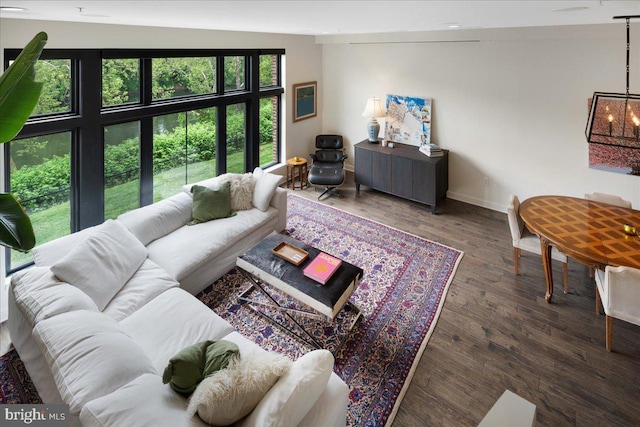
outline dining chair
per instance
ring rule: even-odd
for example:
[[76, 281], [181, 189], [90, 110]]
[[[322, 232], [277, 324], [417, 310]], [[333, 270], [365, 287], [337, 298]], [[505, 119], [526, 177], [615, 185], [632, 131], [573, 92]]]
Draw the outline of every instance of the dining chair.
[[627, 208], [632, 208], [632, 202], [625, 200], [618, 196], [614, 195], [606, 194], [605, 193], [593, 192], [595, 193], [585, 194], [585, 199], [588, 200], [606, 203], [617, 206]]
[[635, 268], [624, 266], [615, 267], [607, 266], [604, 271], [597, 269], [595, 273], [596, 289], [596, 312], [600, 314], [602, 306], [606, 316], [606, 350], [611, 352], [613, 317], [640, 326], [640, 270]]
[[[516, 195], [511, 195], [509, 205], [507, 210], [509, 226], [511, 233], [514, 251], [514, 266], [515, 274], [518, 275], [518, 261], [522, 250], [542, 256], [541, 246], [539, 237], [529, 232], [526, 228], [524, 223], [519, 214], [520, 201]], [[564, 294], [568, 292], [568, 277], [567, 256], [553, 247], [551, 255], [553, 260], [561, 261], [563, 265]]]

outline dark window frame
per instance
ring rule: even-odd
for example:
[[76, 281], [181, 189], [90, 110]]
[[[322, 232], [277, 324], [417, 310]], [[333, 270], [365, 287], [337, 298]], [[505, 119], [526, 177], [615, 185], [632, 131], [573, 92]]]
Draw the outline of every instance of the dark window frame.
[[[219, 175], [226, 172], [226, 158], [222, 141], [226, 141], [226, 128], [223, 115], [227, 105], [245, 103], [245, 121], [246, 136], [245, 149], [245, 168], [247, 173], [260, 165], [259, 150], [259, 127], [260, 99], [278, 97], [276, 134], [277, 144], [277, 158], [273, 164], [281, 160], [282, 98], [285, 91], [282, 82], [282, 59], [285, 53], [285, 49], [44, 49], [40, 59], [70, 59], [72, 68], [71, 79], [71, 112], [32, 116], [15, 139], [21, 139], [61, 132], [72, 132], [71, 163], [71, 233], [104, 222], [104, 149], [103, 130], [105, 126], [140, 120], [141, 133], [140, 140], [141, 169], [140, 180], [140, 202], [142, 207], [152, 203], [153, 174], [152, 165], [153, 140], [152, 117], [161, 115], [185, 112], [204, 108], [217, 107], [217, 170]], [[151, 100], [151, 59], [163, 57], [216, 57], [217, 93], [184, 96], [158, 100]], [[140, 101], [118, 105], [102, 106], [102, 59], [140, 59]], [[224, 56], [245, 56], [245, 89], [226, 92], [224, 86]], [[277, 59], [277, 85], [260, 88], [259, 61], [261, 55], [275, 55]], [[9, 143], [4, 146], [4, 166], [5, 190], [10, 192]], [[21, 49], [4, 49], [4, 69], [20, 54]], [[29, 265], [10, 266], [10, 254], [7, 250], [7, 272], [11, 273]]]

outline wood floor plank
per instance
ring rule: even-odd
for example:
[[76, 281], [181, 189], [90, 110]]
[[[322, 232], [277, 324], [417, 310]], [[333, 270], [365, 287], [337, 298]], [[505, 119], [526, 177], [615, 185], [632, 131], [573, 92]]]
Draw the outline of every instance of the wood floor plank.
[[[441, 315], [392, 426], [476, 426], [504, 391], [510, 389], [536, 405], [536, 426], [623, 426], [640, 425], [640, 327], [619, 321], [614, 322], [613, 342], [614, 352], [608, 353], [604, 346], [604, 316], [595, 314], [595, 286], [587, 267], [569, 259], [569, 294], [563, 294], [561, 263], [553, 261], [554, 295], [552, 304], [544, 302], [545, 282], [540, 256], [524, 253], [520, 259], [520, 275], [513, 273], [513, 252], [506, 214], [447, 199], [433, 216], [427, 207], [363, 187], [359, 194], [355, 190], [351, 173], [340, 190], [342, 198], [328, 198], [324, 203], [465, 252], [445, 301]], [[296, 195], [316, 200], [318, 194], [311, 190], [295, 191]]]

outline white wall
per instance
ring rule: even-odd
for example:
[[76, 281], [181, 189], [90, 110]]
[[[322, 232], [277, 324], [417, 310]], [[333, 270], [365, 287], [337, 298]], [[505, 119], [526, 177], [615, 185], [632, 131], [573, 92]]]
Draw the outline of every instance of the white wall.
[[[588, 146], [584, 134], [588, 111], [587, 100], [596, 91], [624, 92], [626, 35], [624, 23], [608, 25], [426, 33], [380, 34], [364, 36], [320, 36], [317, 41], [323, 45], [323, 131], [344, 134], [351, 156], [353, 152], [352, 145], [366, 138], [366, 118], [361, 115], [368, 97], [392, 94], [433, 98], [432, 141], [449, 150], [449, 197], [505, 212], [509, 194], [517, 194], [522, 199], [539, 194], [559, 194], [582, 197], [585, 192], [597, 191], [618, 194], [640, 208], [640, 177], [588, 169]], [[631, 93], [640, 93], [640, 26], [632, 25]], [[489, 186], [484, 185], [484, 177], [489, 178]]]
[[285, 71], [285, 104], [283, 110], [286, 121], [283, 147], [285, 151], [283, 158], [298, 156], [307, 156], [312, 148], [315, 135], [320, 133], [322, 124], [322, 98], [319, 99], [318, 116], [293, 124], [291, 108], [291, 84], [310, 81], [318, 81], [321, 89], [322, 69], [322, 47], [315, 43], [315, 37], [242, 32], [201, 30], [75, 23], [48, 21], [13, 19], [0, 19], [0, 64], [3, 64], [3, 52], [5, 48], [23, 48], [38, 31], [45, 31], [48, 35], [47, 48], [282, 48], [286, 49]]

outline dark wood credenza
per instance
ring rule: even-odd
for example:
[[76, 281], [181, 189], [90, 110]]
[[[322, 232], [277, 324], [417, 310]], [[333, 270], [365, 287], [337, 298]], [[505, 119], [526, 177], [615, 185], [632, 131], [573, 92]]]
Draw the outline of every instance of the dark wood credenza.
[[436, 212], [437, 203], [445, 199], [448, 188], [448, 150], [443, 150], [444, 155], [440, 157], [429, 157], [419, 151], [418, 147], [399, 143], [395, 143], [394, 148], [384, 147], [380, 144], [370, 143], [364, 140], [355, 145], [355, 175], [356, 191], [359, 192], [361, 185], [414, 201], [430, 205], [432, 213]]

